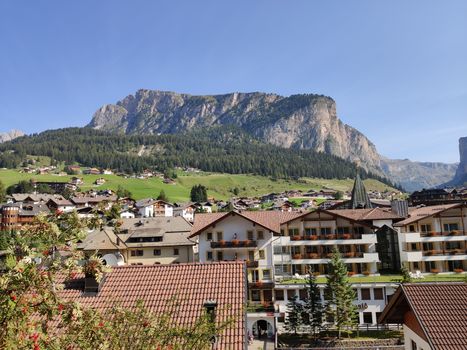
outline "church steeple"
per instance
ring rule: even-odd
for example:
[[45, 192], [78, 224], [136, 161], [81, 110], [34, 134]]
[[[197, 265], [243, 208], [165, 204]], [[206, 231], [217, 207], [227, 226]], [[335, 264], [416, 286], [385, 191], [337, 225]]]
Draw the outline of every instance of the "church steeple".
[[351, 202], [350, 200], [350, 205], [352, 209], [371, 208], [373, 207], [369, 197], [367, 193], [363, 182], [360, 177], [358, 170], [357, 172], [354, 184], [352, 191]]

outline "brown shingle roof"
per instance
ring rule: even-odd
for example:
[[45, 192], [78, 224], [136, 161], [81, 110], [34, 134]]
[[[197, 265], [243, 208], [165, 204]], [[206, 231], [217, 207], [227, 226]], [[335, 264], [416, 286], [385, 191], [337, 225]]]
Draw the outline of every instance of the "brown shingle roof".
[[401, 221], [393, 226], [404, 226], [420, 220], [450, 209], [462, 206], [461, 202], [455, 204], [448, 204], [442, 205], [426, 206], [410, 210], [409, 211], [409, 217]]
[[172, 314], [173, 321], [179, 324], [191, 324], [202, 314], [204, 301], [213, 300], [218, 302], [217, 313], [217, 319], [220, 323], [231, 317], [235, 317], [235, 322], [219, 336], [219, 349], [243, 349], [246, 337], [245, 331], [246, 327], [245, 312], [244, 306], [246, 302], [246, 272], [244, 263], [238, 262], [221, 262], [205, 264], [191, 264], [113, 267], [111, 272], [106, 275], [105, 280], [97, 296], [86, 296], [82, 293], [84, 283], [82, 279], [74, 280], [66, 286], [64, 290], [60, 292], [65, 299], [77, 301], [84, 307], [90, 307], [102, 310], [111, 307], [114, 302], [119, 303], [122, 307], [129, 308], [133, 307], [138, 300], [142, 300], [149, 311], [156, 313], [168, 312], [170, 306], [170, 300], [175, 297], [178, 304], [176, 313]]
[[414, 313], [433, 350], [459, 350], [467, 348], [467, 283], [417, 283], [415, 284], [402, 284], [383, 312], [380, 318], [380, 322], [394, 322], [399, 323], [408, 308]]
[[393, 220], [402, 219], [401, 217], [394, 213], [389, 210], [378, 208], [371, 208], [367, 209], [352, 209], [330, 210], [326, 211], [352, 220], [358, 221], [377, 220], [388, 220], [386, 219]]
[[190, 237], [196, 236], [198, 234], [203, 230], [213, 224], [231, 215], [239, 215], [262, 226], [267, 229], [279, 233], [280, 231], [280, 225], [285, 222], [289, 221], [302, 215], [302, 213], [297, 213], [274, 211], [241, 211], [243, 212], [231, 211], [233, 212], [215, 213], [203, 213], [195, 214], [194, 224], [192, 228]]

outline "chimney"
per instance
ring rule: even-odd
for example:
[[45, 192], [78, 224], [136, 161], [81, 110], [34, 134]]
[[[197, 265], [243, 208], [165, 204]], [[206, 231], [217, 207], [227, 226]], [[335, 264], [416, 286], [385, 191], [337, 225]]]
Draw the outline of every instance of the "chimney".
[[391, 203], [391, 211], [397, 215], [402, 217], [407, 218], [408, 216], [408, 204], [407, 200], [392, 200]]

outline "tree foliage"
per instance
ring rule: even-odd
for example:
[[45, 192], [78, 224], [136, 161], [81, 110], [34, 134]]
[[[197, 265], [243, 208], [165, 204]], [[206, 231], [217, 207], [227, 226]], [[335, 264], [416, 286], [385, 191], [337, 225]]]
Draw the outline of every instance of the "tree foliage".
[[303, 319], [302, 315], [304, 310], [303, 305], [297, 300], [297, 296], [295, 295], [287, 302], [287, 315], [285, 321], [285, 328], [288, 332], [296, 334], [299, 329], [303, 324]]
[[[140, 301], [131, 309], [122, 308], [118, 304], [110, 305], [105, 311], [85, 308], [75, 302], [63, 300], [59, 294], [64, 279], [73, 278], [78, 273], [88, 273], [97, 276], [102, 266], [99, 259], [90, 259], [82, 268], [76, 262], [83, 257], [75, 248], [75, 243], [83, 237], [83, 231], [87, 225], [86, 221], [80, 220], [75, 213], [65, 214], [58, 213], [52, 217], [38, 216], [33, 224], [24, 228], [17, 234], [11, 235], [8, 244], [8, 254], [0, 280], [0, 348], [8, 350], [45, 349], [81, 349], [85, 350], [104, 349], [210, 349], [212, 336], [221, 333], [233, 320], [227, 320], [214, 324], [208, 315], [204, 314], [189, 325], [180, 325], [172, 323], [172, 315], [177, 312], [176, 303], [168, 304], [167, 312], [160, 314], [150, 313]], [[58, 254], [58, 251], [67, 251], [66, 255]]]
[[[165, 170], [166, 174], [173, 178], [177, 174], [170, 169], [177, 167], [193, 167], [204, 171], [237, 174], [255, 174], [277, 178], [290, 178], [309, 177], [345, 179], [355, 177], [355, 165], [338, 157], [310, 150], [288, 149], [261, 142], [235, 127], [223, 126], [199, 130], [195, 130], [185, 134], [139, 135], [121, 135], [85, 128], [73, 128], [53, 130], [34, 135], [22, 137], [0, 145], [0, 167], [14, 168], [20, 165], [28, 155], [48, 156], [55, 160], [69, 164], [79, 164], [90, 167], [108, 168], [127, 173], [137, 173], [147, 169]], [[361, 178], [373, 177], [389, 184], [388, 180], [362, 170]], [[138, 151], [143, 145], [153, 153], [138, 157]]]
[[190, 198], [192, 202], [206, 202], [207, 200], [207, 191], [206, 187], [200, 184], [192, 187], [190, 193]]
[[0, 179], [0, 203], [2, 203], [6, 201], [6, 189], [2, 181]]
[[338, 331], [338, 337], [340, 338], [342, 330], [348, 331], [350, 335], [351, 330], [356, 324], [357, 309], [353, 302], [356, 298], [356, 295], [348, 279], [348, 273], [346, 265], [344, 263], [338, 250], [334, 249], [332, 258], [329, 264], [329, 271], [327, 277], [327, 282], [325, 292], [328, 301], [326, 307], [326, 313], [331, 316]]
[[324, 311], [324, 306], [321, 300], [320, 289], [316, 281], [316, 277], [313, 273], [312, 267], [308, 267], [308, 276], [306, 279], [306, 290], [307, 294], [304, 306], [304, 310], [307, 315], [306, 321], [305, 323], [310, 326], [311, 333], [314, 337], [318, 335], [322, 328]]

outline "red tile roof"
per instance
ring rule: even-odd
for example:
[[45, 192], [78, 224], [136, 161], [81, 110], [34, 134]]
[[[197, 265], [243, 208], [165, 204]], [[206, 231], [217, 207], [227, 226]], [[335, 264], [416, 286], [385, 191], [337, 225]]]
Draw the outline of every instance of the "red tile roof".
[[218, 304], [217, 320], [221, 322], [230, 317], [235, 317], [235, 322], [219, 336], [219, 349], [243, 349], [246, 337], [245, 331], [246, 327], [245, 312], [244, 306], [246, 302], [246, 274], [244, 262], [220, 262], [205, 264], [190, 264], [114, 267], [106, 276], [99, 293], [95, 296], [83, 296], [84, 284], [84, 279], [76, 279], [66, 284], [65, 289], [60, 292], [63, 298], [76, 301], [85, 307], [97, 308], [102, 310], [108, 308], [114, 303], [118, 303], [123, 307], [132, 308], [138, 300], [142, 300], [149, 311], [157, 313], [167, 312], [170, 305], [169, 301], [175, 297], [178, 305], [178, 313], [172, 315], [174, 322], [181, 324], [189, 324], [195, 321], [203, 311], [203, 303], [208, 300], [215, 300]]
[[433, 350], [456, 350], [467, 349], [467, 283], [417, 283], [415, 284], [402, 284], [384, 310], [379, 320], [380, 322], [399, 323], [403, 320], [405, 313], [410, 309], [414, 314]]
[[196, 236], [202, 231], [217, 222], [222, 220], [231, 215], [239, 215], [271, 231], [279, 233], [281, 224], [303, 215], [302, 213], [297, 213], [274, 211], [240, 211], [242, 212], [232, 211], [233, 212], [215, 213], [203, 213], [195, 214], [194, 223], [192, 228], [190, 237]]

